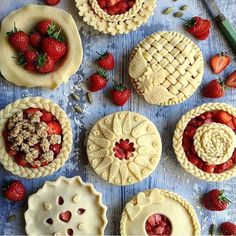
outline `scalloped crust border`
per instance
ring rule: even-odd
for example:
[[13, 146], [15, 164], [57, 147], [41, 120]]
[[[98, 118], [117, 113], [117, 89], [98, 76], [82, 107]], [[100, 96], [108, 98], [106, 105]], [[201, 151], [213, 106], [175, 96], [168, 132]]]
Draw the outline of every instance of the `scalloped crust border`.
[[[186, 200], [175, 193], [168, 190], [160, 189], [156, 189], [161, 191], [159, 192], [164, 196], [168, 197], [176, 201], [182, 205], [189, 213], [191, 217], [194, 228], [195, 231], [193, 236], [200, 236], [201, 232], [201, 227], [196, 213], [192, 205], [189, 203]], [[120, 226], [120, 232], [121, 236], [127, 236], [125, 232], [125, 228], [127, 217], [128, 217], [126, 213], [126, 208], [125, 206], [122, 212]], [[126, 203], [134, 203], [137, 199], [137, 195], [134, 197]], [[155, 189], [145, 190], [144, 192], [146, 195], [151, 193], [150, 192]]]
[[[79, 12], [79, 16], [82, 17], [84, 22], [91, 26], [95, 29], [105, 34], [109, 34], [113, 35], [120, 34], [127, 34], [130, 32], [135, 30], [143, 24], [147, 22], [148, 18], [153, 15], [156, 4], [156, 0], [148, 0], [148, 2], [141, 0], [137, 0], [138, 4], [134, 5], [134, 7], [130, 9], [127, 13], [116, 16], [110, 16], [101, 9], [100, 11], [98, 4], [93, 1], [97, 0], [75, 0], [77, 8]], [[142, 2], [142, 7], [138, 5]], [[136, 13], [135, 15], [135, 11], [137, 11]], [[89, 3], [92, 2], [92, 6], [91, 3]]]
[[[200, 52], [201, 56], [202, 54], [201, 50], [198, 45], [193, 42], [190, 38], [181, 33], [173, 31], [161, 31], [154, 33], [148, 36], [137, 44], [133, 50], [133, 51], [130, 58], [130, 63], [133, 58], [135, 54], [141, 45], [142, 44], [148, 40], [151, 37], [156, 34], [164, 33], [168, 33], [181, 35], [185, 37], [187, 39], [197, 47], [196, 50], [198, 50]], [[170, 106], [178, 104], [183, 102], [190, 98], [196, 91], [199, 88], [196, 88], [196, 89], [188, 98], [184, 99], [177, 99], [175, 98], [161, 104], [158, 106]], [[144, 96], [139, 91], [133, 78], [130, 76], [131, 83], [132, 83], [135, 88], [135, 89], [140, 96], [146, 101], [144, 98]], [[204, 62], [203, 55], [202, 58], [202, 73], [201, 77], [203, 77], [204, 71]], [[199, 87], [202, 81], [202, 78], [198, 86]], [[152, 104], [150, 105], [154, 105], [156, 104]]]
[[30, 201], [33, 201], [33, 197], [36, 195], [40, 194], [43, 190], [45, 188], [48, 186], [52, 186], [56, 187], [61, 181], [64, 181], [68, 183], [68, 184], [72, 183], [77, 180], [80, 184], [82, 186], [89, 188], [92, 194], [98, 197], [98, 204], [103, 210], [101, 216], [102, 219], [104, 223], [100, 230], [101, 230], [101, 234], [99, 235], [104, 235], [105, 228], [108, 222], [106, 215], [107, 209], [107, 208], [102, 202], [102, 193], [98, 192], [94, 187], [94, 185], [90, 183], [86, 183], [82, 180], [80, 176], [76, 176], [71, 178], [67, 178], [63, 176], [61, 176], [55, 181], [46, 181], [42, 188], [41, 188], [35, 193], [31, 195], [28, 199], [28, 208], [26, 212], [24, 214], [26, 224], [25, 229], [27, 235], [33, 235], [30, 233], [29, 226], [28, 224], [27, 226], [27, 218], [31, 217], [30, 210]]
[[210, 111], [217, 110], [221, 110], [225, 111], [234, 116], [236, 116], [236, 109], [233, 107], [227, 104], [223, 103], [206, 103], [202, 105], [197, 107], [196, 108], [189, 111], [184, 115], [182, 117], [179, 121], [176, 127], [173, 138], [173, 146], [177, 159], [183, 168], [188, 172], [198, 178], [207, 181], [215, 181], [217, 182], [227, 180], [235, 176], [236, 174], [236, 165], [231, 169], [219, 174], [211, 173], [207, 173], [199, 169], [194, 165], [190, 162], [188, 160], [186, 156], [182, 145], [182, 141], [183, 133], [187, 125], [191, 119], [205, 112]]
[[31, 179], [33, 178], [37, 178], [50, 175], [60, 169], [65, 163], [68, 159], [72, 148], [72, 131], [69, 120], [66, 114], [63, 109], [49, 99], [45, 99], [41, 97], [28, 97], [26, 98], [17, 100], [9, 105], [4, 109], [0, 113], [0, 131], [2, 136], [2, 131], [5, 127], [6, 122], [13, 114], [17, 112], [31, 107], [36, 108], [44, 109], [52, 113], [60, 123], [62, 127], [62, 132], [63, 136], [62, 147], [60, 152], [58, 156], [48, 165], [44, 167], [34, 168], [28, 168], [20, 166], [15, 162], [14, 162], [12, 157], [6, 152], [5, 144], [2, 137], [0, 140], [0, 162], [4, 167], [7, 170], [18, 176]]

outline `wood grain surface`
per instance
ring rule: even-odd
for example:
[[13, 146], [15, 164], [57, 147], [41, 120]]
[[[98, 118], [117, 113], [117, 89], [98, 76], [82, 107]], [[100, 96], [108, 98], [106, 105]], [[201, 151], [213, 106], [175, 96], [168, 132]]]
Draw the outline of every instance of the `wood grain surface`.
[[[128, 60], [133, 47], [141, 40], [152, 33], [165, 30], [182, 32], [190, 37], [183, 27], [183, 23], [171, 15], [165, 16], [160, 13], [167, 7], [173, 6], [177, 9], [184, 4], [189, 5], [189, 10], [184, 14], [189, 17], [196, 15], [209, 18], [211, 17], [202, 0], [180, 0], [176, 2], [172, 0], [159, 0], [154, 14], [145, 25], [127, 35], [119, 35], [114, 37], [98, 33], [84, 23], [78, 15], [74, 0], [62, 0], [58, 7], [67, 10], [75, 19], [83, 41], [84, 54], [83, 63], [79, 71], [65, 84], [55, 91], [35, 88], [31, 89], [21, 88], [9, 83], [1, 76], [0, 81], [0, 109], [17, 99], [28, 96], [41, 96], [51, 99], [62, 107], [69, 116], [73, 128], [74, 142], [73, 149], [70, 158], [62, 169], [50, 177], [31, 180], [21, 179], [4, 170], [1, 165], [0, 170], [0, 188], [8, 180], [19, 179], [26, 185], [28, 196], [42, 187], [46, 180], [55, 180], [61, 175], [69, 177], [80, 175], [84, 181], [92, 182], [98, 191], [103, 192], [103, 201], [108, 207], [108, 225], [106, 229], [106, 234], [119, 234], [119, 223], [122, 210], [127, 201], [134, 195], [141, 191], [152, 188], [162, 188], [174, 191], [184, 197], [195, 207], [202, 226], [202, 234], [206, 235], [211, 223], [218, 223], [228, 220], [236, 222], [236, 178], [220, 183], [210, 183], [202, 181], [188, 174], [185, 170], [181, 168], [174, 155], [171, 141], [176, 124], [182, 115], [190, 109], [203, 103], [212, 101], [201, 96], [201, 89], [207, 82], [216, 77], [209, 68], [208, 62], [210, 57], [220, 51], [228, 51], [234, 60], [229, 67], [220, 75], [225, 78], [232, 71], [236, 69], [235, 56], [231, 51], [224, 38], [214, 23], [209, 40], [201, 42], [197, 41], [204, 55], [205, 63], [205, 72], [202, 84], [195, 94], [189, 99], [180, 105], [165, 107], [152, 106], [146, 103], [134, 92], [128, 104], [121, 108], [113, 106], [108, 97], [112, 83], [104, 91], [94, 94], [94, 103], [90, 106], [86, 101], [83, 90], [79, 86], [80, 82], [85, 81], [97, 68], [93, 63], [96, 57], [96, 51], [110, 50], [114, 53], [116, 60], [116, 66], [114, 71], [110, 73], [110, 77], [122, 81], [131, 88], [128, 78]], [[126, 187], [118, 187], [110, 185], [97, 176], [88, 163], [85, 151], [84, 142], [87, 132], [96, 121], [105, 115], [120, 110], [128, 110], [141, 113], [153, 121], [160, 131], [163, 143], [163, 150], [161, 162], [152, 175], [140, 183]], [[23, 216], [24, 212], [27, 208], [27, 201], [20, 203], [12, 203], [4, 199], [0, 190], [0, 235], [25, 234], [24, 228], [25, 224]], [[233, 202], [227, 210], [219, 213], [206, 211], [200, 206], [199, 197], [205, 192], [215, 187], [225, 189], [230, 198]], [[0, 19], [2, 19], [12, 11], [29, 3], [42, 4], [39, 0], [0, 0]], [[219, 7], [236, 27], [236, 0], [218, 0]], [[84, 113], [79, 115], [74, 112], [72, 107], [75, 102], [69, 95], [74, 91], [78, 92], [82, 98], [80, 104], [85, 109]], [[229, 90], [225, 97], [215, 101], [224, 102], [236, 106], [236, 90]], [[16, 213], [17, 219], [11, 223], [7, 223], [7, 217]]]

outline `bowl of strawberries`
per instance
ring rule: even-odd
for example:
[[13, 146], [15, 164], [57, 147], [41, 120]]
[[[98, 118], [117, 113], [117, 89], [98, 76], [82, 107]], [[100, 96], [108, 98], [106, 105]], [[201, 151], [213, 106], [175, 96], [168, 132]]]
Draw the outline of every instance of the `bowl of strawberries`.
[[66, 82], [78, 69], [82, 61], [83, 51], [80, 36], [74, 20], [70, 14], [63, 10], [47, 6], [41, 6], [31, 4], [13, 12], [2, 21], [0, 37], [0, 49], [2, 53], [0, 60], [0, 70], [3, 76], [9, 81], [19, 86], [32, 87], [43, 87], [51, 89], [57, 88], [61, 83]]

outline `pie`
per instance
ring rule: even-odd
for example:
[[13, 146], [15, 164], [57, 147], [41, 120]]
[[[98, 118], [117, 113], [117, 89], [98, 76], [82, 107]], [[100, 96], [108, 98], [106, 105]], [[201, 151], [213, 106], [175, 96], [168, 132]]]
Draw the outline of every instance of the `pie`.
[[184, 167], [188, 172], [197, 177], [207, 181], [221, 181], [229, 179], [236, 175], [236, 134], [235, 136], [236, 128], [236, 110], [235, 108], [223, 103], [207, 103], [190, 111], [183, 116], [177, 125], [173, 140], [173, 144], [176, 156], [182, 167]]
[[165, 235], [180, 236], [178, 235], [195, 236], [200, 235], [200, 225], [196, 214], [193, 208], [186, 200], [174, 193], [167, 190], [157, 189], [153, 189], [141, 192], [127, 203], [122, 213], [121, 219], [120, 230], [121, 236], [136, 235]]
[[[120, 34], [127, 34], [131, 31], [135, 30], [141, 25], [147, 21], [149, 17], [153, 14], [156, 4], [156, 0], [136, 0], [132, 7], [127, 9], [127, 11], [119, 15], [119, 11], [111, 12], [101, 8], [101, 3], [99, 6], [98, 0], [76, 0], [76, 5], [79, 11], [79, 15], [83, 18], [84, 22], [91, 26], [95, 29], [105, 34], [109, 34], [113, 35]], [[114, 1], [109, 1], [112, 2]]]
[[42, 188], [36, 193], [30, 196], [28, 200], [28, 209], [25, 213], [26, 228], [25, 228], [27, 235], [54, 235], [58, 236], [63, 235], [104, 235], [104, 231], [107, 224], [106, 212], [107, 210], [106, 206], [102, 204], [102, 194], [96, 191], [93, 185], [88, 183], [84, 183], [80, 177], [76, 176], [77, 177], [69, 178], [61, 177], [54, 182], [46, 182]]
[[27, 97], [10, 104], [0, 112], [0, 132], [2, 136], [0, 140], [0, 162], [4, 167], [7, 170], [16, 175], [27, 178], [36, 178], [49, 175], [53, 173], [63, 166], [69, 155], [72, 145], [72, 132], [68, 118], [64, 111], [50, 100], [39, 97]]
[[148, 103], [158, 105], [173, 105], [184, 101], [190, 97], [196, 90], [200, 84], [202, 79], [204, 68], [204, 63], [202, 54], [199, 47], [188, 38], [181, 34], [176, 32], [159, 32], [151, 35], [138, 44], [135, 48], [132, 54], [129, 67], [129, 74], [131, 78], [131, 81], [139, 95]]
[[[0, 72], [5, 78], [7, 80], [17, 85], [27, 87], [43, 87], [51, 89], [56, 89], [62, 82], [67, 82], [72, 75], [77, 71], [82, 61], [83, 53], [81, 39], [75, 22], [71, 15], [64, 10], [53, 7], [29, 4], [13, 12], [4, 19], [1, 24], [0, 41], [0, 50], [2, 54], [0, 58]], [[11, 57], [17, 57], [16, 51], [11, 46], [8, 41], [8, 38], [6, 34], [14, 26], [14, 22], [16, 22], [18, 28], [26, 32], [30, 32], [37, 23], [42, 19], [48, 19], [48, 17], [60, 27], [65, 36], [68, 47], [68, 51], [66, 56], [61, 61], [53, 72], [46, 74], [33, 73], [28, 71], [16, 64], [15, 60]]]
[[87, 151], [89, 162], [97, 174], [110, 183], [117, 185], [127, 185], [139, 182], [150, 175], [156, 168], [160, 160], [162, 149], [161, 139], [158, 131], [155, 125], [145, 117], [137, 113], [126, 111], [112, 113], [98, 121], [93, 127], [88, 137], [87, 146]]

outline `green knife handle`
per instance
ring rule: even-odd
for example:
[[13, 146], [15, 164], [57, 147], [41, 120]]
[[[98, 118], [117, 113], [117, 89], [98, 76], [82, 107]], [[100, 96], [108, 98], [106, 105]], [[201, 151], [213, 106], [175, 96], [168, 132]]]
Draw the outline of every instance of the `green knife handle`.
[[232, 25], [226, 18], [225, 16], [221, 15], [217, 17], [216, 16], [216, 21], [219, 27], [227, 40], [228, 40], [232, 47], [235, 52], [236, 52], [236, 31]]

